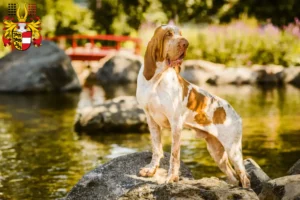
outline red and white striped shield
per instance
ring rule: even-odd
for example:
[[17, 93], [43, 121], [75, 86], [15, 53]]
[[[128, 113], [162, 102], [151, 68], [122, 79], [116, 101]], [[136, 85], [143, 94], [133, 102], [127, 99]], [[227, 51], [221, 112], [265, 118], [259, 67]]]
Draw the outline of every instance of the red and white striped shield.
[[18, 31], [14, 31], [13, 34], [13, 43], [16, 49], [23, 51], [28, 49], [30, 47], [32, 40], [32, 33], [31, 31], [23, 32], [23, 33]]

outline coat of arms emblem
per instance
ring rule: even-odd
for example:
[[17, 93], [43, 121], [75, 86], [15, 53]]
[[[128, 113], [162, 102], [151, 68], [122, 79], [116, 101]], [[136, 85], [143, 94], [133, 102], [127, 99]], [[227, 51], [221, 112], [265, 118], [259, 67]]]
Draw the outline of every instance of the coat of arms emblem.
[[[10, 16], [6, 16], [4, 19], [4, 31], [2, 39], [5, 46], [12, 45], [18, 50], [23, 51], [28, 49], [32, 43], [37, 47], [41, 45], [42, 37], [40, 33], [41, 27], [40, 29], [41, 23], [40, 18], [35, 15], [36, 4], [29, 4], [27, 9], [27, 4], [24, 4], [24, 14], [22, 17], [20, 14], [20, 4], [9, 4], [8, 12]], [[30, 22], [28, 22], [27, 17], [30, 16]], [[16, 16], [18, 21], [15, 21], [14, 16]], [[29, 9], [29, 14], [27, 13]]]

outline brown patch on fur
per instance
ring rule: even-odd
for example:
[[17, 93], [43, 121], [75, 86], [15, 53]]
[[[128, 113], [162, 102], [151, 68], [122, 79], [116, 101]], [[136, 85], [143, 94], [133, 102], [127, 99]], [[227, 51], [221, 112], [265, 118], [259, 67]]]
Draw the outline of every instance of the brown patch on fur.
[[223, 107], [218, 107], [214, 112], [213, 119], [213, 123], [216, 124], [223, 124], [226, 119], [226, 113]]
[[181, 77], [181, 76], [177, 74], [178, 79], [180, 84], [182, 88], [183, 93], [182, 100], [184, 100], [184, 99], [188, 94], [188, 90], [189, 82], [188, 82]]
[[194, 118], [197, 123], [203, 125], [207, 125], [211, 124], [211, 121], [208, 119], [206, 114], [202, 111], [200, 112], [202, 113], [198, 113], [195, 117], [196, 118]]
[[156, 70], [156, 62], [158, 61], [162, 61], [164, 60], [163, 56], [163, 52], [164, 40], [165, 34], [169, 31], [166, 29], [164, 29], [160, 27], [158, 27], [155, 31], [154, 35], [153, 36], [148, 44], [145, 55], [144, 60], [144, 69], [143, 74], [146, 79], [146, 80], [150, 80], [154, 75]]
[[195, 90], [197, 89], [193, 88], [192, 89], [190, 93], [188, 98], [188, 102], [187, 107], [190, 109], [199, 113], [201, 111], [206, 107], [207, 98], [202, 94]]
[[193, 87], [189, 95], [188, 100], [187, 106], [189, 109], [198, 113], [194, 118], [196, 122], [202, 125], [209, 125], [211, 122], [203, 111], [207, 104], [208, 98], [194, 89]]

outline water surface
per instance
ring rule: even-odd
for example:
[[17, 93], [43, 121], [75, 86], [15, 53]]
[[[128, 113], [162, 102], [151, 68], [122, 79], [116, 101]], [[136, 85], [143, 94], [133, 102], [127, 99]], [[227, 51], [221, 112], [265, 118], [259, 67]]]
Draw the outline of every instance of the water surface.
[[[79, 135], [73, 132], [73, 125], [76, 109], [91, 104], [97, 104], [103, 102], [103, 100], [126, 94], [135, 95], [135, 85], [115, 87], [97, 87], [86, 89], [80, 94], [68, 94], [52, 95], [48, 94], [30, 95], [16, 95], [0, 94], [0, 199], [53, 199], [64, 197], [71, 188], [84, 174], [98, 165], [118, 156], [139, 151], [150, 150], [149, 133], [138, 134], [104, 133], [96, 133], [92, 136], [84, 135]], [[207, 90], [228, 100], [243, 118], [243, 152], [245, 158], [250, 157], [257, 161], [264, 170], [273, 178], [285, 175], [290, 166], [300, 157], [300, 90], [292, 86], [288, 86], [281, 88], [259, 88], [251, 86], [236, 87], [232, 86], [213, 87], [203, 86]], [[196, 134], [186, 129], [183, 133], [182, 159], [191, 169], [196, 178], [215, 176], [222, 177], [223, 175], [218, 169], [206, 149], [205, 141], [194, 138]], [[170, 151], [171, 138], [169, 131], [163, 131], [164, 151]]]

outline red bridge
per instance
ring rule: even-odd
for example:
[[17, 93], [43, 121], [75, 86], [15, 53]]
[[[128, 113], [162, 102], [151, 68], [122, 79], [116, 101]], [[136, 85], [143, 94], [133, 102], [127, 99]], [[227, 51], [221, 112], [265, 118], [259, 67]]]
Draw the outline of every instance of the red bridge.
[[[51, 40], [56, 42], [61, 48], [65, 50], [72, 60], [80, 60], [89, 61], [98, 60], [106, 56], [112, 52], [117, 51], [122, 49], [131, 51], [136, 54], [140, 54], [141, 48], [141, 41], [139, 38], [135, 38], [127, 36], [103, 35], [85, 36], [87, 35], [74, 35], [70, 36], [58, 36], [50, 38], [46, 38], [47, 40]], [[126, 43], [125, 42], [129, 44], [126, 46], [131, 46], [131, 48], [126, 48], [122, 47], [122, 43]]]

